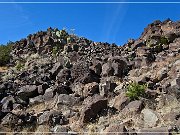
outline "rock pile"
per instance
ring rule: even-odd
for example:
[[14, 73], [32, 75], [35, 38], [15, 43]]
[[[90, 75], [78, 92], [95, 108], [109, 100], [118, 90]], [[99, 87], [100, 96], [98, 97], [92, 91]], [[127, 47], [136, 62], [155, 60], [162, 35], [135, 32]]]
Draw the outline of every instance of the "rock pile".
[[[81, 132], [96, 133], [94, 132], [110, 134], [110, 132], [122, 132], [118, 134], [126, 134], [142, 132], [141, 134], [145, 134], [145, 132], [169, 132], [176, 132], [180, 131], [180, 40], [180, 22], [174, 22], [168, 19], [162, 22], [156, 21], [150, 24], [145, 29], [140, 38], [136, 40], [132, 39], [122, 46], [118, 46], [114, 44], [95, 42], [72, 34], [68, 34], [65, 30], [61, 30], [49, 28], [45, 31], [41, 31], [30, 35], [26, 38], [14, 43], [11, 54], [12, 58], [10, 64], [12, 65], [7, 72], [1, 75], [0, 84], [0, 131], [6, 132], [10, 131], [21, 132], [52, 132], [50, 133], [62, 132], [65, 134], [80, 134]], [[131, 98], [127, 95], [128, 87], [132, 82], [137, 84], [137, 88], [132, 88], [130, 97], [136, 95], [136, 99]], [[142, 86], [146, 86], [143, 95], [139, 95], [137, 90]]]

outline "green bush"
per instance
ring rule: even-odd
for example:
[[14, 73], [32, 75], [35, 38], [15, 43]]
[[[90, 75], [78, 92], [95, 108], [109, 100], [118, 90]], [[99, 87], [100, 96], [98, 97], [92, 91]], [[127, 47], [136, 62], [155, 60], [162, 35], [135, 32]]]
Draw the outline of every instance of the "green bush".
[[169, 41], [166, 37], [165, 37], [161, 37], [160, 42], [161, 45], [164, 45], [162, 44], [167, 45]]
[[131, 83], [127, 86], [127, 90], [126, 95], [128, 97], [132, 100], [136, 100], [139, 99], [139, 98], [144, 96], [145, 94], [145, 90], [147, 86], [144, 84], [145, 85], [141, 85], [135, 82], [132, 83]]
[[18, 62], [16, 66], [15, 66], [18, 71], [19, 71], [24, 68], [24, 64], [20, 62]]
[[11, 42], [6, 45], [0, 45], [0, 66], [6, 66], [10, 61], [10, 54], [12, 47], [12, 43]]
[[52, 52], [52, 53], [55, 57], [58, 52], [59, 48], [56, 46], [54, 46]]

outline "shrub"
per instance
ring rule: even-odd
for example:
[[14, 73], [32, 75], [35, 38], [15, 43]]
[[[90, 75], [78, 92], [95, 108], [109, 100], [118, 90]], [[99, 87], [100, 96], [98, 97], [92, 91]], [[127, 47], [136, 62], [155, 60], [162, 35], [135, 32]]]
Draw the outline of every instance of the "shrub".
[[6, 45], [0, 45], [0, 66], [4, 66], [7, 65], [10, 61], [10, 54], [12, 46], [12, 42], [10, 42]]
[[54, 46], [52, 52], [52, 53], [55, 57], [58, 52], [58, 49], [60, 49], [56, 46]]
[[167, 38], [163, 36], [158, 39], [156, 44], [152, 44], [151, 42], [151, 38], [149, 38], [146, 42], [146, 46], [150, 48], [158, 46], [158, 48], [162, 47], [162, 45], [167, 45], [169, 42], [168, 38]]
[[160, 44], [163, 45], [163, 44], [166, 45], [168, 44], [169, 40], [165, 37], [161, 37], [160, 40]]
[[128, 97], [132, 100], [136, 100], [139, 99], [139, 98], [144, 96], [145, 94], [145, 90], [147, 86], [144, 84], [145, 85], [141, 85], [135, 82], [132, 83], [131, 83], [127, 86], [127, 90], [126, 95]]
[[19, 71], [24, 68], [24, 64], [20, 62], [18, 62], [16, 66], [15, 66], [18, 71]]

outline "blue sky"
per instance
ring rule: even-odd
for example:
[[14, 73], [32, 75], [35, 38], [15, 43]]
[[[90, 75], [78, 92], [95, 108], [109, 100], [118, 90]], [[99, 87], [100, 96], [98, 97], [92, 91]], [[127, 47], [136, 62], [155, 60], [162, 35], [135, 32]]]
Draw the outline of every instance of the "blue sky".
[[[64, 26], [68, 29], [75, 29], [75, 33], [80, 36], [86, 37], [94, 41], [100, 41], [104, 42], [115, 43], [119, 45], [123, 45], [130, 38], [138, 38], [148, 24], [158, 19], [162, 21], [168, 18], [170, 18], [174, 21], [180, 20], [180, 4], [0, 4], [0, 44], [6, 44], [9, 40], [14, 41], [24, 38], [29, 34], [34, 33], [40, 30], [45, 30], [49, 27], [57, 27], [61, 30]], [[113, 1], [111, 0], [90, 0], [93, 1]], [[51, 1], [49, 0], [37, 0], [40, 1]], [[15, 0], [18, 1], [26, 1], [24, 0]], [[131, 2], [136, 0], [128, 0]], [[114, 2], [119, 1], [117, 0], [113, 0]], [[0, 0], [1, 3], [4, 0]], [[141, 2], [143, 0], [137, 0]], [[163, 0], [166, 2], [169, 0]], [[30, 0], [33, 1], [38, 1], [36, 0]], [[124, 0], [118, 0], [121, 1], [126, 1]], [[59, 0], [52, 0], [57, 1]], [[67, 0], [72, 1], [74, 0]], [[83, 0], [76, 0], [81, 1]], [[157, 0], [150, 0], [155, 1]]]

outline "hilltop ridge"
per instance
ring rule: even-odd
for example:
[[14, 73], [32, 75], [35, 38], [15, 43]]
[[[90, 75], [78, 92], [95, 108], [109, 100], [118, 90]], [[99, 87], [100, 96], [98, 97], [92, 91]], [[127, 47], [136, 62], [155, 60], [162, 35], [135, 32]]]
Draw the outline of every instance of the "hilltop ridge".
[[15, 131], [16, 132], [51, 132], [52, 133], [63, 132], [63, 134], [82, 134], [86, 132], [90, 134], [97, 134], [104, 133], [108, 135], [112, 132], [120, 132], [124, 134], [143, 132], [142, 134], [147, 134], [147, 132], [163, 132], [167, 134], [171, 132], [177, 133], [180, 129], [180, 71], [180, 21], [174, 22], [169, 19], [162, 22], [157, 20], [147, 26], [144, 31], [138, 39], [130, 39], [122, 46], [100, 42], [94, 42], [83, 37], [68, 33], [64, 30], [49, 28], [45, 31], [40, 31], [34, 34], [30, 34], [25, 38], [12, 44], [12, 49], [10, 54], [11, 58], [8, 64], [10, 66], [6, 72], [1, 73], [0, 80], [0, 131], [7, 132]]

